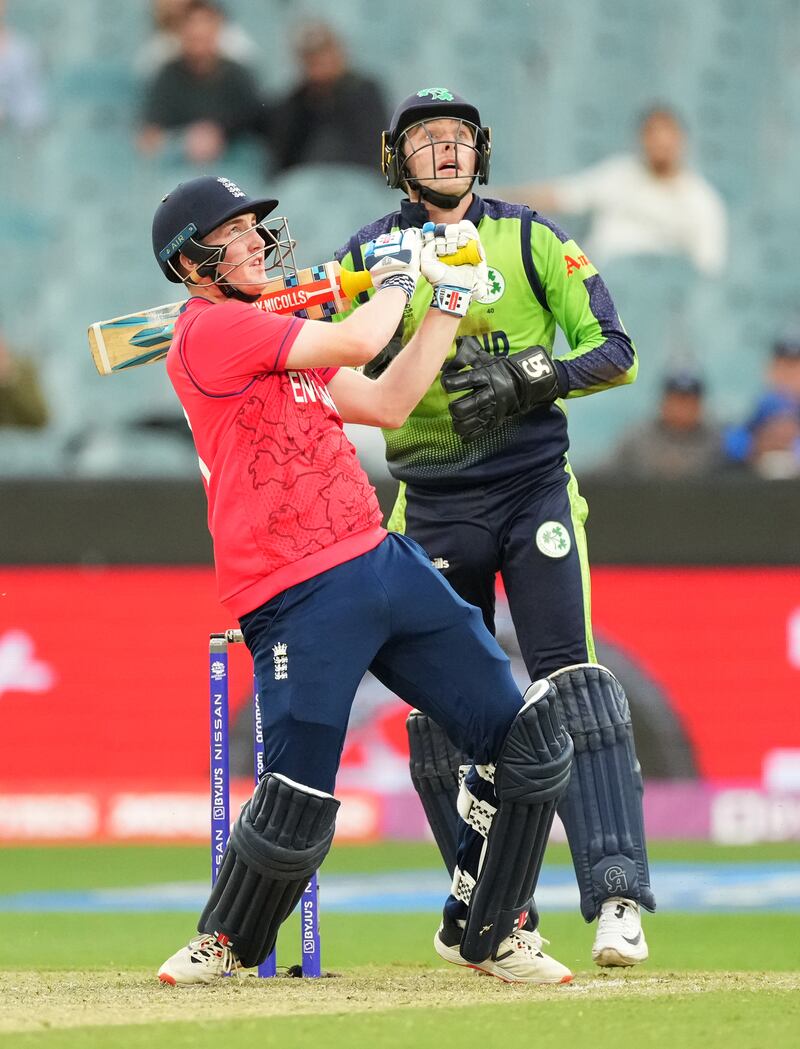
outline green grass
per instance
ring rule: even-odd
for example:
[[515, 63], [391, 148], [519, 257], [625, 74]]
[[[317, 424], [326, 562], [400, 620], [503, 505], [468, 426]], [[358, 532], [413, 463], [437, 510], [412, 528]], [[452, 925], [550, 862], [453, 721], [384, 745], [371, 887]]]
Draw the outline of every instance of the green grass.
[[[210, 877], [210, 857], [208, 848], [194, 846], [112, 846], [13, 847], [0, 851], [0, 893], [7, 894], [11, 892], [123, 887], [177, 881], [200, 881]], [[438, 866], [438, 854], [435, 846], [424, 843], [383, 842], [378, 845], [336, 846], [326, 860], [325, 871], [338, 873], [424, 869]]]
[[[2, 916], [4, 934], [0, 942], [0, 969], [34, 970], [105, 969], [152, 969], [193, 934], [193, 916], [187, 913], [131, 914], [41, 914], [9, 913]], [[703, 915], [666, 913], [647, 918], [647, 935], [652, 955], [647, 971], [792, 971], [800, 969], [800, 914]], [[427, 964], [433, 960], [431, 942], [438, 918], [433, 913], [375, 915], [333, 913], [322, 916], [324, 966], [337, 970], [360, 965]], [[576, 915], [560, 912], [543, 916], [542, 932], [553, 944], [557, 958], [573, 969], [586, 969], [594, 931]], [[299, 962], [297, 919], [292, 917], [282, 931], [277, 950], [282, 964]]]
[[[53, 1029], [29, 1032], [5, 1031], [0, 1004], [0, 1049], [162, 1049], [218, 1049], [220, 1042], [287, 1048], [318, 1045], [322, 1049], [369, 1047], [415, 1049], [502, 1045], [510, 1037], [541, 1049], [627, 1049], [769, 1049], [796, 1043], [800, 1029], [800, 942], [800, 913], [685, 914], [665, 912], [646, 918], [652, 960], [631, 975], [598, 976], [588, 960], [594, 931], [575, 914], [559, 912], [543, 916], [543, 932], [553, 943], [553, 953], [576, 972], [575, 984], [543, 996], [537, 988], [506, 988], [494, 981], [456, 972], [459, 1000], [445, 996], [424, 1007], [398, 1009], [398, 994], [390, 990], [375, 1003], [359, 1001], [358, 985], [324, 1015], [315, 1015], [300, 981], [287, 981], [307, 1011], [300, 1015], [257, 1015], [231, 1006], [211, 1019], [195, 1022], [195, 1003], [209, 1000], [203, 988], [194, 999], [184, 990], [165, 1000], [150, 973], [192, 933], [192, 915], [185, 913], [9, 913], [3, 914], [0, 967], [11, 987], [26, 973], [44, 973], [43, 1008]], [[119, 887], [208, 878], [208, 850], [196, 847], [117, 846], [6, 849], [0, 855], [1, 892]], [[322, 913], [323, 965], [368, 981], [374, 968], [397, 973], [399, 988], [410, 971], [426, 982], [447, 967], [437, 961], [430, 946], [437, 918], [433, 913], [377, 915]], [[425, 844], [385, 843], [369, 846], [335, 847], [324, 870], [338, 873], [430, 868], [439, 865], [435, 847]], [[60, 982], [73, 970], [89, 971], [89, 986], [111, 974], [121, 981], [139, 979], [143, 1006], [177, 1005], [179, 1015], [137, 1017], [137, 1008], [120, 1007], [119, 1024], [109, 1026], [104, 1015], [91, 1020], [92, 998]], [[799, 862], [800, 844], [723, 848], [697, 843], [657, 843], [650, 849], [653, 862]], [[280, 964], [299, 962], [297, 916], [284, 927], [278, 946]], [[489, 983], [501, 987], [496, 1003], [473, 1000]], [[552, 846], [545, 863], [568, 864], [565, 846]], [[37, 1004], [17, 997], [16, 1008], [37, 1019]], [[50, 994], [62, 994], [63, 1010], [50, 1013]], [[271, 1002], [287, 997], [278, 981]], [[68, 1013], [77, 1006], [87, 1010], [87, 1020]]]
[[725, 991], [669, 995], [641, 999], [583, 1002], [567, 991], [559, 1000], [539, 1002], [533, 994], [523, 1001], [505, 1001], [500, 1005], [446, 1006], [436, 1009], [391, 1009], [320, 1016], [274, 1017], [251, 1019], [220, 1018], [216, 1023], [169, 1023], [57, 1030], [0, 1037], [0, 1045], [20, 1049], [157, 1049], [217, 1049], [221, 1044], [299, 1049], [317, 1045], [326, 1049], [373, 1047], [388, 1049], [446, 1049], [473, 1046], [531, 1045], [539, 1049], [570, 1049], [582, 1046], [605, 1049], [644, 1045], [649, 1049], [759, 1049], [796, 1044], [800, 1010], [797, 993], [790, 990], [775, 991], [738, 989], [739, 994]]
[[[4, 937], [0, 938], [0, 969], [64, 969], [151, 968], [154, 960], [167, 955], [193, 931], [190, 913], [12, 913], [3, 914]], [[654, 966], [668, 970], [790, 970], [800, 968], [800, 914], [686, 915], [661, 912], [646, 922]], [[161, 882], [202, 880], [208, 876], [208, 851], [194, 846], [93, 846], [89, 847], [19, 848], [0, 851], [0, 884], [3, 892], [135, 886]], [[339, 969], [361, 964], [385, 964], [389, 957], [400, 964], [424, 964], [430, 960], [430, 940], [437, 917], [431, 914], [349, 915], [322, 913], [326, 965]], [[383, 842], [378, 845], [337, 847], [325, 862], [326, 873], [360, 873], [437, 867], [439, 858], [435, 846], [424, 843]], [[799, 861], [800, 843], [721, 848], [703, 843], [655, 843], [651, 850], [653, 862], [702, 860], [724, 862]], [[584, 966], [593, 933], [576, 915], [558, 912], [543, 917], [543, 933], [558, 946], [558, 956], [564, 963], [579, 968]], [[295, 962], [297, 935], [291, 920], [283, 931], [278, 948]], [[569, 863], [567, 847], [558, 845], [549, 848], [546, 864]]]
[[[0, 851], [0, 885], [2, 893], [55, 889], [110, 888], [178, 881], [202, 880], [210, 876], [209, 850], [196, 846], [118, 846], [68, 846], [8, 848]], [[329, 873], [357, 873], [434, 868], [440, 863], [435, 845], [416, 842], [382, 842], [378, 844], [335, 846], [326, 860], [324, 870]], [[727, 847], [695, 842], [656, 842], [649, 847], [651, 861], [696, 862], [702, 861], [726, 863], [779, 861], [800, 863], [800, 842]], [[545, 860], [546, 865], [570, 865], [569, 851], [565, 845], [557, 844], [549, 847]]]

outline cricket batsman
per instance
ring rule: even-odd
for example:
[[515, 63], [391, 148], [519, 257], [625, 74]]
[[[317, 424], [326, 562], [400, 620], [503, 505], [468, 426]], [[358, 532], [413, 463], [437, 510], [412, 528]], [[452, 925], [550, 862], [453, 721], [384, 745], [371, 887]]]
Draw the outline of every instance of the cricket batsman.
[[[197, 923], [198, 934], [162, 964], [158, 978], [169, 986], [211, 982], [267, 959], [282, 925], [332, 845], [338, 807], [335, 782], [355, 691], [367, 670], [443, 728], [454, 748], [473, 754], [485, 801], [462, 806], [458, 832], [459, 891], [448, 896], [433, 945], [441, 958], [512, 982], [561, 984], [572, 980], [569, 969], [543, 952], [533, 896], [555, 808], [569, 781], [574, 747], [561, 722], [560, 680], [539, 680], [521, 695], [506, 658], [476, 609], [459, 597], [412, 538], [385, 530], [375, 493], [343, 431], [343, 420], [397, 428], [435, 380], [474, 295], [484, 294], [486, 275], [479, 235], [469, 220], [379, 235], [361, 256], [376, 289], [371, 301], [338, 325], [261, 311], [253, 306], [267, 282], [267, 264], [287, 270], [292, 246], [284, 221], [270, 218], [277, 200], [252, 197], [227, 177], [205, 176], [177, 186], [161, 200], [153, 221], [153, 251], [166, 279], [185, 284], [190, 297], [178, 319], [167, 359], [167, 372], [190, 424], [205, 486], [220, 600], [240, 625], [255, 667], [262, 707], [266, 769], [234, 824], [213, 889]], [[424, 316], [398, 359], [374, 380], [355, 371], [389, 341], [423, 278], [430, 292]], [[471, 245], [476, 262], [458, 265], [449, 256]]]

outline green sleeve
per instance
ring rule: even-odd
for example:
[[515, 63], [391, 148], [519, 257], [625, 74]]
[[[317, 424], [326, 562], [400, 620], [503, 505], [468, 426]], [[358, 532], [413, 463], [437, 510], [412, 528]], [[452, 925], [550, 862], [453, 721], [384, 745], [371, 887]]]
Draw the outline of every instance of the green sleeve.
[[622, 324], [607, 288], [596, 269], [576, 242], [571, 239], [562, 240], [549, 225], [534, 222], [532, 229], [532, 246], [534, 263], [543, 286], [548, 306], [565, 336], [570, 350], [558, 358], [567, 380], [569, 397], [584, 396], [634, 381], [638, 368], [636, 350]]

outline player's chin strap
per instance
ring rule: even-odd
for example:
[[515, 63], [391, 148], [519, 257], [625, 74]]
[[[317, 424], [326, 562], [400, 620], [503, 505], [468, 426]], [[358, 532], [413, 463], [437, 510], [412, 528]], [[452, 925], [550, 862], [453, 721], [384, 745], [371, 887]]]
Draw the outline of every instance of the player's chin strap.
[[407, 185], [410, 190], [414, 190], [419, 193], [421, 198], [435, 207], [445, 210], [454, 210], [467, 195], [472, 192], [472, 188], [475, 180], [473, 177], [468, 188], [461, 195], [448, 194], [440, 193], [427, 187], [423, 187], [415, 179], [407, 179]]
[[256, 302], [260, 297], [260, 293], [253, 294], [244, 292], [237, 288], [223, 281], [217, 281], [216, 284], [226, 297], [249, 303]]
[[256, 302], [260, 297], [260, 293], [253, 294], [244, 292], [223, 280], [217, 272], [216, 267], [210, 264], [202, 264], [194, 269], [184, 278], [187, 283], [195, 287], [203, 287], [196, 278], [203, 276], [211, 276], [213, 279], [212, 283], [228, 298], [235, 299], [248, 303]]

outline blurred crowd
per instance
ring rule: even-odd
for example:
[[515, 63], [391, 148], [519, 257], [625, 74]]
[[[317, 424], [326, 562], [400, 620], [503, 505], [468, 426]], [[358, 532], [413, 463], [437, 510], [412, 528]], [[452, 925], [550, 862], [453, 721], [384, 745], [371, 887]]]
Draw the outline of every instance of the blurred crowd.
[[752, 409], [744, 420], [736, 424], [722, 425], [709, 411], [706, 383], [701, 373], [690, 366], [676, 368], [664, 376], [656, 416], [634, 426], [622, 436], [596, 471], [598, 475], [619, 479], [695, 479], [728, 473], [732, 476], [749, 474], [765, 479], [800, 478], [800, 331], [776, 342], [764, 369], [763, 389], [754, 391]]
[[5, 0], [0, 0], [0, 131], [7, 126], [26, 132], [34, 131], [44, 123], [47, 115], [46, 91], [39, 52], [34, 43], [9, 24]]
[[[139, 155], [151, 159], [171, 150], [200, 171], [224, 165], [228, 150], [245, 141], [259, 151], [265, 182], [289, 170], [311, 165], [355, 165], [378, 178], [380, 137], [390, 118], [384, 85], [353, 63], [346, 40], [331, 22], [318, 18], [297, 23], [287, 43], [295, 62], [295, 79], [283, 92], [264, 91], [258, 46], [250, 33], [216, 0], [152, 0], [152, 33], [136, 50], [134, 66], [140, 90], [134, 138]], [[658, 101], [644, 111], [635, 126], [631, 151], [611, 154], [581, 170], [553, 178], [488, 189], [486, 195], [523, 202], [569, 227], [575, 218], [585, 223], [582, 245], [602, 273], [621, 259], [632, 259], [642, 272], [666, 258], [684, 259], [699, 281], [720, 281], [731, 255], [728, 207], [721, 193], [692, 163], [687, 123], [669, 102]], [[640, 383], [624, 396], [652, 406], [647, 415], [638, 414], [593, 468], [598, 476], [642, 478], [694, 478], [722, 474], [791, 479], [800, 476], [800, 330], [773, 333], [773, 347], [762, 363], [762, 390], [753, 389], [751, 410], [742, 418], [717, 418], [716, 392], [699, 348], [687, 344], [678, 328], [658, 357], [650, 352], [650, 332], [637, 320], [630, 331], [640, 353]], [[0, 128], [31, 135], [48, 123], [48, 85], [36, 44], [10, 25], [5, 0], [0, 0]], [[47, 428], [50, 412], [37, 376], [35, 356], [21, 347], [9, 347], [0, 334], [0, 428]], [[366, 459], [375, 470], [380, 452], [374, 439]], [[618, 303], [626, 290], [609, 283]]]
[[290, 43], [298, 72], [297, 84], [287, 93], [278, 97], [263, 94], [256, 71], [257, 48], [247, 32], [227, 18], [223, 7], [214, 0], [154, 0], [155, 34], [142, 50], [137, 65], [144, 79], [139, 146], [145, 154], [153, 154], [175, 139], [189, 161], [204, 165], [221, 159], [230, 144], [246, 136], [263, 145], [268, 176], [302, 164], [321, 163], [358, 164], [374, 169], [380, 135], [388, 116], [382, 85], [352, 67], [344, 42], [327, 22], [312, 21], [299, 24]]

